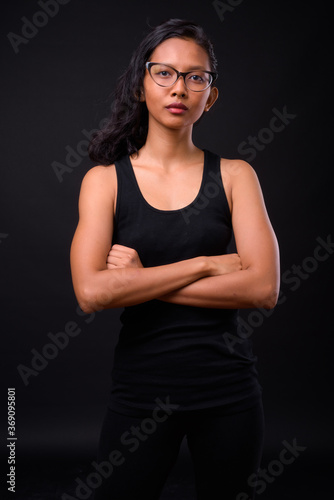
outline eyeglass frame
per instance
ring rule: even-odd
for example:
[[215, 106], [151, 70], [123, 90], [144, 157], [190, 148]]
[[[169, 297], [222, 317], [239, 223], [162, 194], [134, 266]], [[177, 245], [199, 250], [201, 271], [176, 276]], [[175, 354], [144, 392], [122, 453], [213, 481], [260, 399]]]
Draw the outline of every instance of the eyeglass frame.
[[[212, 79], [212, 80], [206, 88], [200, 90], [196, 90], [190, 89], [187, 85], [186, 81], [186, 77], [187, 75], [195, 72], [197, 70], [194, 70], [186, 72], [181, 72], [177, 70], [173, 67], [167, 64], [161, 63], [151, 62], [149, 61], [145, 63], [145, 66], [149, 73], [153, 81], [159, 86], [167, 88], [173, 86], [178, 80], [181, 76], [183, 77], [184, 81], [184, 83], [187, 89], [194, 92], [202, 92], [206, 90], [216, 81], [218, 77], [218, 73], [216, 72], [201, 70], [203, 72], [211, 75]], [[151, 73], [151, 67], [154, 65], [163, 65], [168, 67], [172, 69], [176, 73], [177, 77], [175, 81], [172, 84], [168, 85], [162, 85], [156, 82], [153, 77]]]

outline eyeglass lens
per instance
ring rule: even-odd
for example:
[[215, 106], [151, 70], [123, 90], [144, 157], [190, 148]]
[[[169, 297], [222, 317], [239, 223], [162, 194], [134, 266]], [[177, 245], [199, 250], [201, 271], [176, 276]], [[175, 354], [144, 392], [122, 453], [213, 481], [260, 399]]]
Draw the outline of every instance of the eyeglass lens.
[[[177, 78], [177, 74], [175, 70], [167, 65], [160, 64], [156, 64], [151, 66], [151, 75], [153, 79], [158, 85], [167, 87], [172, 85], [176, 82]], [[185, 79], [186, 86], [191, 90], [197, 91], [204, 90], [210, 85], [212, 81], [212, 77], [210, 74], [200, 70], [195, 70], [187, 75]]]

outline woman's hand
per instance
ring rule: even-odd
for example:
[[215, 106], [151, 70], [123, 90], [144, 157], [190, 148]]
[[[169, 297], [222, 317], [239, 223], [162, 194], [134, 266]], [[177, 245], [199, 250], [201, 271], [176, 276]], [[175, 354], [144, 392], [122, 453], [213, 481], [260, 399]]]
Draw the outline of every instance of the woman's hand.
[[107, 259], [107, 269], [133, 268], [142, 268], [143, 266], [136, 250], [132, 248], [127, 247], [123, 245], [115, 244], [111, 248], [108, 254]]
[[222, 275], [242, 270], [241, 259], [237, 253], [233, 253], [231, 254], [227, 254], [215, 256], [207, 257], [209, 261], [210, 267], [210, 275], [213, 276]]

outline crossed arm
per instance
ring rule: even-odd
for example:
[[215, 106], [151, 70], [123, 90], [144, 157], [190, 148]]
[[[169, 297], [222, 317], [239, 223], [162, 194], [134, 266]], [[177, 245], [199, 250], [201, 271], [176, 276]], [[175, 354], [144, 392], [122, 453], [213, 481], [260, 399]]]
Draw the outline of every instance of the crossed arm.
[[275, 306], [279, 290], [279, 256], [277, 242], [266, 211], [260, 187], [255, 173], [251, 167], [244, 162], [236, 161], [230, 165], [229, 185], [231, 190], [232, 221], [238, 254], [233, 254], [209, 257], [202, 256], [162, 266], [143, 268], [136, 250], [119, 245], [111, 246], [113, 227], [114, 204], [117, 182], [114, 167], [95, 167], [86, 174], [82, 184], [79, 202], [79, 223], [73, 239], [71, 250], [71, 267], [74, 290], [81, 308], [86, 312], [138, 304], [149, 300], [156, 299], [178, 304], [212, 308], [243, 308], [258, 307], [271, 308]]

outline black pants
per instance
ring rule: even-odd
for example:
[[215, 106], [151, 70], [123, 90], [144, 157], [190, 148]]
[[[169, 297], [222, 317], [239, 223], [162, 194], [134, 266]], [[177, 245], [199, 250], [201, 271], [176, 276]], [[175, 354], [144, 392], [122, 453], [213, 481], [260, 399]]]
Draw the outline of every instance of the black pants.
[[152, 418], [152, 413], [146, 417], [135, 417], [123, 415], [108, 410], [102, 427], [97, 461], [94, 466], [100, 478], [96, 475], [97, 480], [94, 500], [158, 500], [168, 475], [176, 461], [182, 440], [186, 436], [194, 467], [197, 497], [198, 500], [250, 500], [254, 498], [255, 475], [260, 463], [262, 452], [264, 424], [262, 401], [251, 408], [238, 413], [226, 415], [226, 411], [217, 409], [175, 413], [169, 415], [156, 413], [156, 418]]

